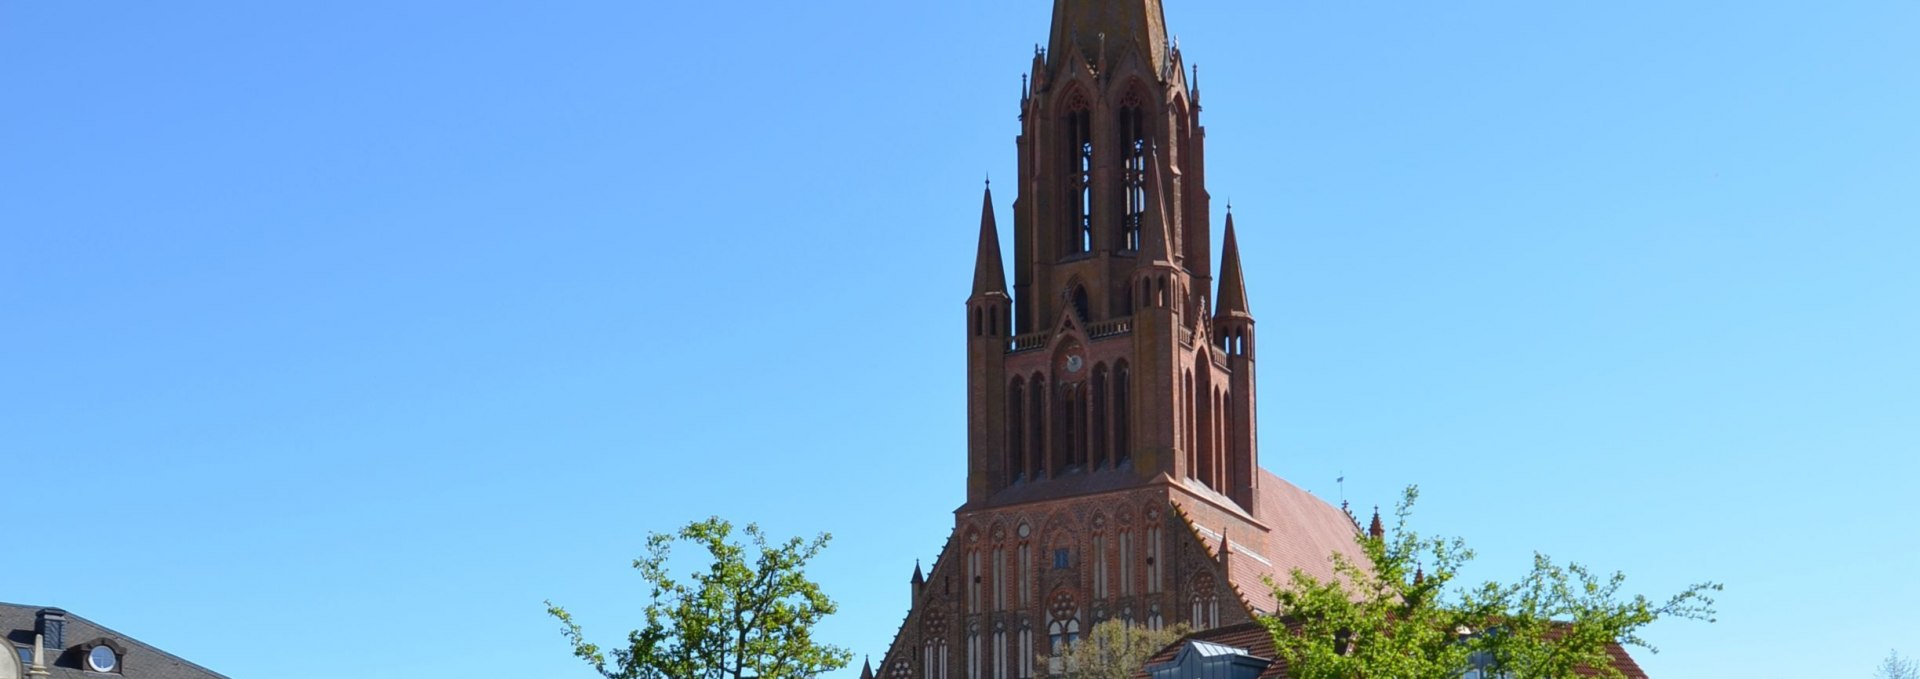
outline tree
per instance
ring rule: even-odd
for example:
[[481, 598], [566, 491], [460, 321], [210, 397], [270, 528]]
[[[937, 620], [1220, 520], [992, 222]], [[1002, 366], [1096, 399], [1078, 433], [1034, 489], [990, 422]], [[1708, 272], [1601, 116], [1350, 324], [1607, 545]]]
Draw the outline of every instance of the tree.
[[1356, 539], [1370, 562], [1363, 565], [1333, 554], [1336, 577], [1323, 582], [1296, 569], [1286, 585], [1269, 581], [1281, 605], [1280, 616], [1263, 618], [1292, 677], [1299, 679], [1458, 679], [1464, 676], [1511, 677], [1515, 679], [1562, 679], [1583, 671], [1614, 679], [1622, 676], [1612, 664], [1609, 646], [1615, 643], [1653, 649], [1637, 633], [1661, 617], [1712, 621], [1715, 583], [1695, 584], [1657, 605], [1641, 595], [1622, 600], [1623, 574], [1601, 577], [1579, 565], [1559, 566], [1546, 556], [1536, 555], [1532, 571], [1516, 584], [1487, 583], [1471, 589], [1451, 587], [1461, 567], [1475, 556], [1460, 539], [1423, 538], [1406, 527], [1419, 490], [1409, 487], [1397, 509], [1398, 522], [1390, 534], [1372, 530]]
[[[559, 620], [575, 654], [608, 679], [806, 679], [846, 666], [853, 656], [849, 650], [814, 642], [811, 628], [838, 608], [802, 570], [831, 540], [824, 532], [808, 543], [796, 537], [777, 546], [770, 545], [761, 529], [751, 523], [744, 529], [757, 553], [749, 564], [747, 550], [729, 539], [734, 529], [730, 522], [715, 517], [691, 523], [673, 534], [653, 533], [647, 540], [647, 555], [632, 564], [652, 588], [643, 628], [629, 633], [627, 647], [605, 650], [587, 641], [569, 611], [548, 601], [548, 614]], [[673, 545], [682, 540], [704, 548], [712, 561], [704, 571], [694, 573], [688, 582], [677, 581], [667, 569]]]
[[1092, 627], [1086, 639], [1068, 645], [1058, 658], [1039, 657], [1041, 667], [1058, 666], [1056, 675], [1072, 679], [1129, 679], [1137, 674], [1152, 656], [1188, 633], [1189, 628], [1183, 624], [1157, 630], [1151, 630], [1119, 620], [1107, 620]]
[[1889, 655], [1875, 673], [1876, 679], [1920, 679], [1920, 664], [1912, 659], [1903, 658], [1895, 651], [1890, 651]]

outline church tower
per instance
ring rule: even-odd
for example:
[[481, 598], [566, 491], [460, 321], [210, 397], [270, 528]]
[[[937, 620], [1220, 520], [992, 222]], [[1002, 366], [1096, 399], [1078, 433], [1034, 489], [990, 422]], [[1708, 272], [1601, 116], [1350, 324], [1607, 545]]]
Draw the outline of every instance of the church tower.
[[1103, 620], [1116, 619], [1156, 628], [1182, 621], [1200, 629], [1247, 621], [1275, 605], [1261, 578], [1300, 568], [1325, 577], [1334, 551], [1358, 558], [1351, 517], [1260, 468], [1255, 413], [1255, 324], [1244, 283], [1233, 217], [1227, 215], [1216, 280], [1198, 87], [1167, 29], [1160, 0], [1055, 0], [1049, 44], [1036, 52], [1020, 102], [1017, 193], [1011, 205], [1011, 289], [991, 187], [984, 196], [972, 289], [966, 305], [968, 368], [968, 478], [954, 533], [932, 568], [911, 579], [911, 610], [876, 673], [886, 679], [1022, 679], [1048, 673], [1047, 658]]

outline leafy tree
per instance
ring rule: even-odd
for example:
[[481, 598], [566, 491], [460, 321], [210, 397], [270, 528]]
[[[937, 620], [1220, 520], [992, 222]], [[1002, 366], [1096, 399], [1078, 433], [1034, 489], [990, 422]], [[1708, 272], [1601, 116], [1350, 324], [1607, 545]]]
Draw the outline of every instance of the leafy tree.
[[1360, 535], [1358, 542], [1371, 564], [1360, 564], [1333, 554], [1336, 577], [1324, 582], [1295, 569], [1286, 585], [1269, 581], [1281, 603], [1281, 616], [1264, 619], [1292, 676], [1298, 679], [1458, 679], [1464, 676], [1501, 676], [1516, 679], [1556, 679], [1575, 676], [1577, 668], [1611, 679], [1621, 678], [1607, 650], [1612, 642], [1655, 650], [1637, 635], [1642, 628], [1662, 617], [1713, 621], [1713, 593], [1722, 590], [1716, 583], [1695, 584], [1658, 605], [1643, 596], [1621, 599], [1624, 575], [1598, 576], [1580, 565], [1559, 565], [1537, 554], [1531, 573], [1511, 586], [1490, 582], [1474, 588], [1452, 587], [1460, 568], [1475, 556], [1460, 539], [1423, 538], [1406, 527], [1418, 490], [1409, 487], [1397, 509], [1398, 522], [1389, 535]]
[[[651, 587], [651, 603], [645, 608], [645, 626], [628, 634], [627, 646], [605, 651], [587, 640], [567, 610], [548, 601], [548, 613], [559, 620], [575, 654], [608, 679], [806, 679], [846, 666], [853, 655], [848, 650], [814, 642], [811, 628], [838, 608], [802, 570], [831, 540], [824, 532], [808, 543], [797, 537], [774, 547], [753, 523], [744, 528], [756, 553], [751, 560], [742, 544], [728, 541], [734, 530], [731, 522], [715, 517], [691, 523], [673, 534], [652, 533], [647, 540], [647, 555], [632, 564]], [[676, 579], [667, 568], [673, 545], [682, 540], [705, 548], [712, 563], [685, 582]]]
[[1902, 657], [1895, 651], [1890, 651], [1889, 655], [1875, 672], [1876, 679], [1920, 679], [1920, 664], [1912, 659]]
[[1070, 679], [1129, 679], [1137, 674], [1154, 654], [1186, 635], [1190, 630], [1185, 624], [1154, 630], [1117, 620], [1108, 620], [1093, 626], [1085, 639], [1071, 644], [1058, 658], [1039, 657], [1041, 667], [1057, 666], [1060, 670], [1054, 675]]

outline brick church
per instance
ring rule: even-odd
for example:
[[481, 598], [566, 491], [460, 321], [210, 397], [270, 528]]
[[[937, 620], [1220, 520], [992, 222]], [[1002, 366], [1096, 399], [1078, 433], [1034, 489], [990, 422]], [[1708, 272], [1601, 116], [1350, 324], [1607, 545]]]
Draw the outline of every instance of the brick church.
[[1022, 679], [1047, 672], [1038, 659], [1112, 618], [1154, 628], [1183, 623], [1202, 630], [1241, 625], [1276, 608], [1263, 576], [1284, 580], [1294, 567], [1327, 578], [1334, 551], [1360, 559], [1353, 517], [1264, 470], [1259, 463], [1256, 411], [1257, 334], [1230, 213], [1215, 268], [1200, 91], [1168, 34], [1160, 0], [1056, 0], [1047, 48], [1036, 52], [1021, 108], [1016, 195], [1011, 207], [1013, 253], [1010, 280], [990, 189], [984, 202], [972, 290], [966, 306], [968, 366], [968, 478], [953, 533], [930, 570], [913, 573], [911, 609], [886, 654], [862, 674], [883, 679]]

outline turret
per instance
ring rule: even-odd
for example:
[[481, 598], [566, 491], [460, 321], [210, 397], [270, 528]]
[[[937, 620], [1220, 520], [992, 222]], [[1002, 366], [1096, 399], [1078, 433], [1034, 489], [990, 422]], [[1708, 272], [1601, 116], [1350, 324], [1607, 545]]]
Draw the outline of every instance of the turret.
[[1216, 349], [1226, 356], [1230, 375], [1230, 402], [1227, 406], [1228, 488], [1221, 489], [1244, 507], [1254, 506], [1259, 476], [1258, 469], [1255, 344], [1254, 321], [1248, 303], [1234, 218], [1229, 207], [1226, 222], [1215, 314], [1213, 320], [1213, 338]]
[[1014, 466], [1008, 459], [1005, 425], [1007, 402], [1005, 363], [1011, 332], [1011, 299], [1008, 294], [990, 185], [984, 193], [972, 292], [967, 302], [968, 345], [968, 503], [981, 502], [1009, 481]]

